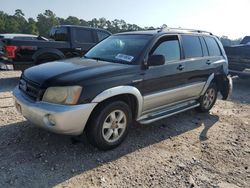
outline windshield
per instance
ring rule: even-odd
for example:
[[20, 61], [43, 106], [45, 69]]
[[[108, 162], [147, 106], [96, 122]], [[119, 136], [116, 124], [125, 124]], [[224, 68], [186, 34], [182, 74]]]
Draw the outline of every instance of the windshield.
[[91, 49], [84, 57], [86, 58], [99, 60], [108, 61], [116, 63], [118, 63], [135, 64], [136, 59], [139, 57], [147, 43], [148, 43], [152, 36], [150, 35], [137, 35], [133, 34], [129, 35], [130, 34], [126, 35], [119, 35], [111, 36], [101, 42]]

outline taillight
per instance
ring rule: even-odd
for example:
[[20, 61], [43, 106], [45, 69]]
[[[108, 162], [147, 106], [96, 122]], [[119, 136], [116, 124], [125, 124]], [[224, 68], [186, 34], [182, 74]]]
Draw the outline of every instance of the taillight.
[[5, 46], [5, 50], [7, 58], [12, 58], [12, 59], [16, 57], [16, 53], [15, 53], [18, 47], [16, 46], [7, 46], [9, 45]]

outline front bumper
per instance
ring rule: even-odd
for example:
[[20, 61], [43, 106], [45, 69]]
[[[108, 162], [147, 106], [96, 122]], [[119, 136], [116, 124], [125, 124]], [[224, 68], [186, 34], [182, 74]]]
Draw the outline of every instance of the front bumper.
[[73, 135], [80, 135], [83, 131], [90, 115], [97, 103], [93, 103], [78, 105], [65, 105], [53, 104], [40, 101], [35, 101], [37, 102], [31, 100], [27, 97], [17, 88], [13, 92], [14, 99], [15, 101], [15, 105], [18, 111], [27, 119], [34, 124], [40, 127], [56, 133], [62, 134]]

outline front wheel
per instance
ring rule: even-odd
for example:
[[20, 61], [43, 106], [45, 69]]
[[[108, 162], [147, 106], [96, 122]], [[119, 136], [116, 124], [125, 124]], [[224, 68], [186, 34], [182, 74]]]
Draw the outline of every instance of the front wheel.
[[132, 122], [132, 114], [131, 110], [128, 105], [124, 102], [120, 101], [116, 101], [105, 105], [100, 106], [92, 115], [90, 120], [86, 128], [86, 132], [89, 142], [93, 145], [102, 150], [106, 150], [114, 148], [121, 144], [127, 135], [130, 126]]
[[201, 96], [200, 101], [199, 99], [200, 105], [197, 109], [201, 112], [208, 112], [214, 105], [217, 99], [217, 95], [218, 91], [216, 85], [217, 84], [212, 83], [208, 88], [203, 96]]

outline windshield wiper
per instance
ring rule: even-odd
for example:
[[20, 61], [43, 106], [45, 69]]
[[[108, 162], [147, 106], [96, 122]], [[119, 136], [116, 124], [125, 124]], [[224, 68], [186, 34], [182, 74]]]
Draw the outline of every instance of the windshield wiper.
[[96, 57], [89, 57], [84, 55], [83, 57], [88, 59], [92, 59], [98, 61], [106, 61], [102, 58]]

